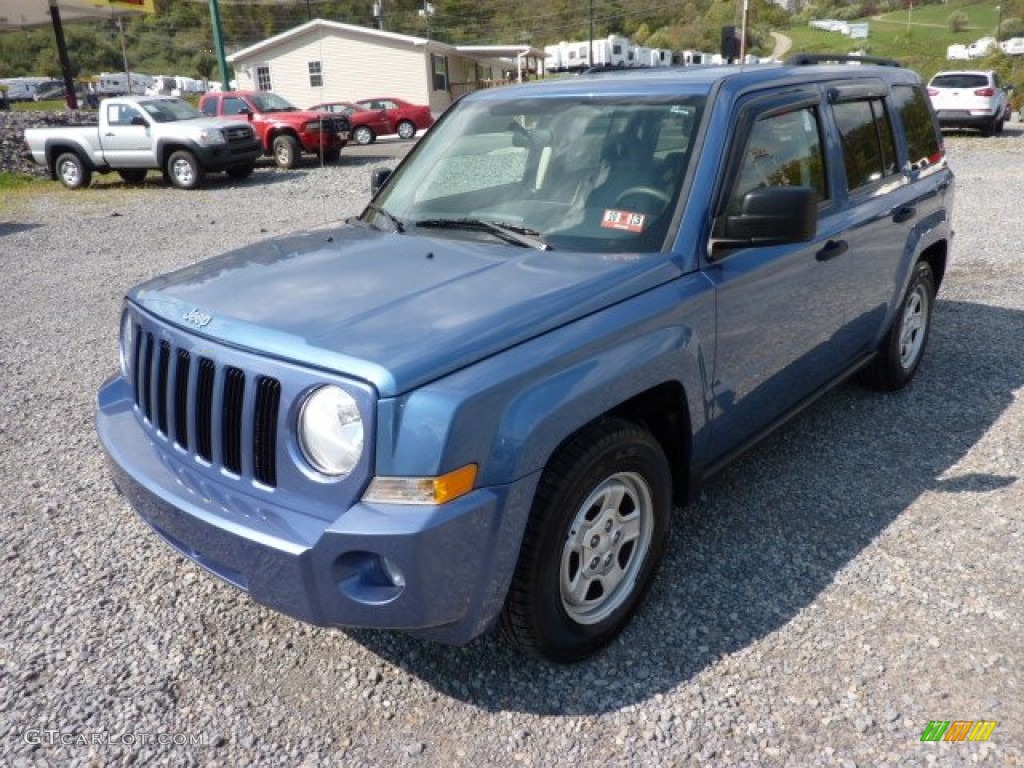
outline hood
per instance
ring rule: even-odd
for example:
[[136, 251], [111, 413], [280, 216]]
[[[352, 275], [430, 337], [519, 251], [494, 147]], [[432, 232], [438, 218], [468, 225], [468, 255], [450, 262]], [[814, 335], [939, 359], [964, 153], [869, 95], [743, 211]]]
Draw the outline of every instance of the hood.
[[[666, 254], [583, 254], [383, 232], [359, 227], [345, 226], [308, 231], [250, 246], [141, 284], [128, 295], [131, 302], [189, 332], [282, 359], [362, 379], [376, 387], [382, 397], [397, 395], [678, 276], [678, 267]], [[201, 318], [202, 326], [188, 322], [185, 317]]]

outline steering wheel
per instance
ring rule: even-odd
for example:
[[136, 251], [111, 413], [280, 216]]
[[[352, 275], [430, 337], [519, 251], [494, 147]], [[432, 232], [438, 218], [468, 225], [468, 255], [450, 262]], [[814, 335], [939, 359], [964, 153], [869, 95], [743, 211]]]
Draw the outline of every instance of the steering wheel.
[[647, 213], [662, 211], [671, 201], [670, 195], [656, 188], [647, 186], [635, 186], [626, 189], [617, 196], [614, 203], [615, 208], [622, 208], [627, 207], [626, 203], [630, 198], [635, 196], [639, 199], [645, 199], [654, 203], [654, 205], [647, 208], [641, 205], [640, 210]]

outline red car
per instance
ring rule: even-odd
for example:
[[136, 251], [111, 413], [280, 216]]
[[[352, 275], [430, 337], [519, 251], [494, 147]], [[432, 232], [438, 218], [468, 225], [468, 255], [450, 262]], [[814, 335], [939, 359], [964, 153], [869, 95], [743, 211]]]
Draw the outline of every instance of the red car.
[[435, 121], [428, 106], [414, 105], [400, 99], [388, 97], [357, 100], [357, 104], [372, 110], [383, 110], [391, 124], [392, 128], [388, 133], [397, 133], [402, 139], [411, 139], [417, 131], [429, 128]]
[[199, 104], [200, 111], [207, 116], [231, 116], [246, 115], [260, 140], [265, 154], [273, 156], [279, 168], [292, 168], [298, 163], [302, 152], [317, 154], [326, 162], [335, 162], [349, 137], [349, 122], [342, 116], [327, 116], [323, 113], [301, 111], [282, 98], [270, 92], [233, 91], [229, 92], [210, 92], [202, 97]]
[[372, 110], [351, 102], [331, 102], [314, 105], [309, 109], [313, 111], [343, 114], [348, 120], [351, 126], [350, 137], [362, 146], [374, 142], [379, 135], [385, 135], [395, 132], [391, 122], [382, 110]]

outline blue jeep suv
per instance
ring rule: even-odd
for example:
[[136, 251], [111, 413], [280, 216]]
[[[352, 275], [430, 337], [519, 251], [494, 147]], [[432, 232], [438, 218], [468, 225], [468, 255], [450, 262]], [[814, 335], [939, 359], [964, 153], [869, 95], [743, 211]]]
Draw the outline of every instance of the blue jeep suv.
[[863, 60], [858, 67], [803, 57], [787, 65], [610, 72], [482, 91], [460, 100], [393, 171], [374, 172], [374, 197], [357, 219], [263, 242], [149, 281], [128, 292], [121, 320], [121, 372], [101, 386], [96, 421], [116, 485], [150, 527], [178, 551], [275, 610], [318, 625], [392, 628], [458, 645], [496, 626], [516, 644], [558, 662], [585, 658], [612, 640], [641, 602], [664, 552], [674, 506], [693, 498], [702, 481], [812, 400], [854, 374], [885, 390], [900, 389], [912, 379], [924, 355], [936, 295], [950, 258], [953, 181], [933, 112], [918, 75], [891, 62]]

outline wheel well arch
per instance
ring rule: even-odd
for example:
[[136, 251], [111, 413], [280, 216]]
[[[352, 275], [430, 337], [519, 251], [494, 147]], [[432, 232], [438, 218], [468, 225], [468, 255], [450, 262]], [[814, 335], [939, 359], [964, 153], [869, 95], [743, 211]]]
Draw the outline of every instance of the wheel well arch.
[[937, 292], [943, 280], [947, 265], [948, 255], [948, 240], [941, 240], [931, 245], [921, 253], [919, 260], [927, 262], [931, 268]]
[[300, 141], [298, 133], [295, 129], [289, 126], [279, 126], [270, 130], [267, 135], [267, 144], [269, 149], [275, 140], [282, 136], [289, 136], [297, 141]]
[[552, 452], [552, 456], [580, 432], [590, 427], [596, 422], [609, 417], [619, 418], [636, 424], [650, 431], [661, 447], [669, 463], [671, 471], [673, 500], [678, 505], [686, 504], [689, 496], [691, 478], [689, 467], [693, 449], [693, 435], [686, 392], [684, 387], [679, 381], [669, 381], [655, 386], [634, 396], [592, 419], [564, 437]]
[[91, 159], [83, 152], [81, 148], [72, 143], [62, 143], [47, 144], [46, 149], [46, 158], [48, 167], [50, 168], [51, 178], [56, 178], [56, 161], [62, 154], [69, 153], [75, 154], [88, 169], [95, 170], [95, 166]]
[[192, 148], [186, 144], [178, 142], [170, 142], [160, 145], [158, 156], [158, 161], [162, 170], [165, 167], [171, 155], [176, 151], [183, 150], [192, 151]]

